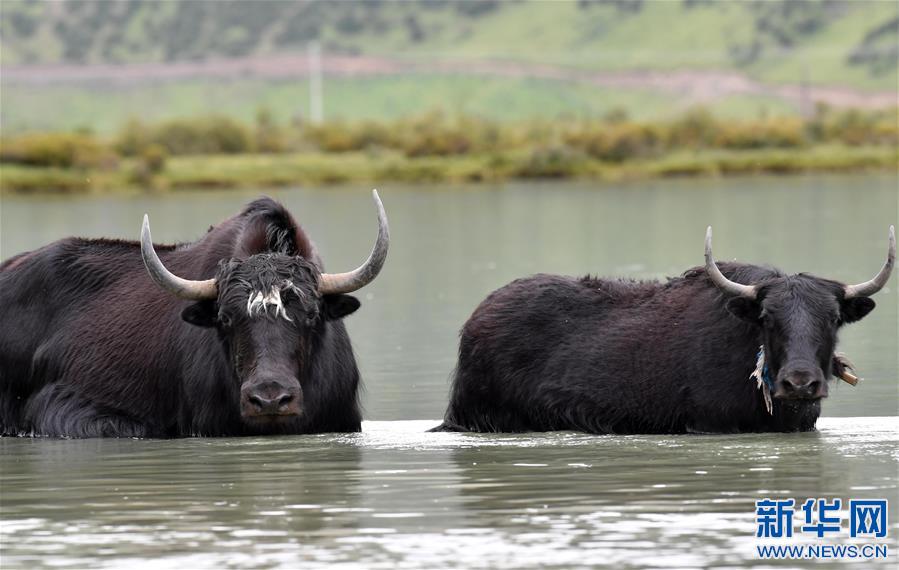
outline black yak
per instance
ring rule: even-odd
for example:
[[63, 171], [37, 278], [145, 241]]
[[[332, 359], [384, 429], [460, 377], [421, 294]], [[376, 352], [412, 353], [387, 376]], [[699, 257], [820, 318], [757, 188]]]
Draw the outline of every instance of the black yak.
[[80, 437], [145, 437], [212, 436], [360, 431], [361, 419], [357, 396], [360, 377], [348, 335], [341, 319], [357, 310], [361, 303], [349, 294], [374, 280], [386, 260], [389, 238], [386, 214], [375, 191], [379, 230], [375, 247], [363, 265], [349, 273], [327, 274], [310, 239], [283, 206], [267, 197], [252, 201], [242, 212], [213, 227], [195, 243], [154, 247], [145, 216], [140, 243], [116, 240], [67, 238], [12, 258], [0, 265], [0, 427], [1, 433]]
[[738, 263], [715, 264], [711, 252], [711, 227], [706, 236], [706, 263], [664, 283], [538, 275], [514, 281], [487, 296], [462, 328], [457, 367], [443, 424], [434, 430], [505, 432], [576, 430], [599, 434], [798, 431], [813, 430], [832, 374], [852, 380], [843, 357], [834, 353], [839, 327], [862, 319], [876, 304], [869, 298], [889, 280], [895, 257], [895, 232], [891, 226], [887, 262], [871, 281], [849, 286], [807, 274], [788, 275], [774, 269]]

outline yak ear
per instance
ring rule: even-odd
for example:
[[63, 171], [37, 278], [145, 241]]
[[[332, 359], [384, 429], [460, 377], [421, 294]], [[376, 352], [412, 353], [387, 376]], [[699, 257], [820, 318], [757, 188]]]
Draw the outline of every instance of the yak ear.
[[355, 296], [340, 294], [335, 295], [326, 295], [323, 297], [324, 307], [324, 315], [326, 320], [337, 320], [345, 317], [356, 311], [361, 305], [360, 301]]
[[761, 306], [757, 301], [741, 297], [734, 297], [727, 301], [726, 307], [729, 312], [742, 320], [757, 324], [761, 316]]
[[863, 318], [875, 308], [876, 304], [870, 297], [857, 297], [844, 300], [841, 304], [841, 319], [843, 323], [848, 324], [859, 320]]
[[208, 328], [216, 325], [218, 309], [215, 300], [204, 300], [192, 304], [186, 307], [181, 314], [182, 319], [188, 323], [200, 327]]

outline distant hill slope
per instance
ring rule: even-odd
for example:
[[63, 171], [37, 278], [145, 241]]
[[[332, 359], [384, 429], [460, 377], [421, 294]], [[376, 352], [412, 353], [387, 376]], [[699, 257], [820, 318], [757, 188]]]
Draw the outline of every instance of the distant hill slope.
[[304, 50], [310, 41], [319, 41], [325, 53], [401, 57], [422, 61], [484, 59], [549, 64], [599, 71], [705, 69], [736, 71], [765, 82], [794, 83], [803, 77], [807, 82], [873, 90], [896, 89], [899, 27], [899, 3], [888, 0], [750, 2], [698, 0], [675, 2], [628, 0], [583, 0], [575, 2], [482, 1], [478, 2], [427, 1], [409, 2], [287, 2], [265, 1], [211, 2], [184, 0], [161, 2], [148, 0], [43, 2], [4, 0], [0, 4], [0, 61], [3, 65], [168, 62], [216, 58], [259, 56]]

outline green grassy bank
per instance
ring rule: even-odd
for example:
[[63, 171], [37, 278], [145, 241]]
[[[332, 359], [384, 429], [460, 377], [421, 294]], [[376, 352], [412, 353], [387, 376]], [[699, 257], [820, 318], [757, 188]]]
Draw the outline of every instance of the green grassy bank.
[[71, 191], [160, 190], [194, 187], [317, 185], [360, 182], [469, 182], [535, 178], [586, 178], [604, 180], [651, 177], [896, 169], [899, 125], [895, 111], [833, 111], [823, 107], [811, 118], [760, 118], [750, 121], [723, 120], [699, 108], [664, 122], [633, 121], [622, 111], [611, 112], [600, 120], [497, 122], [471, 116], [452, 116], [439, 112], [381, 122], [278, 123], [267, 111], [260, 111], [252, 125], [218, 115], [150, 124], [130, 120], [113, 136], [101, 137], [88, 132], [28, 133], [0, 138], [0, 190], [23, 192]]
[[741, 175], [763, 173], [847, 172], [898, 169], [896, 148], [871, 146], [851, 147], [830, 145], [799, 149], [715, 150], [675, 152], [656, 157], [617, 163], [595, 159], [559, 147], [532, 152], [513, 152], [479, 155], [459, 155], [410, 158], [398, 153], [373, 153], [355, 152], [338, 154], [316, 153], [280, 154], [208, 155], [170, 158], [164, 171], [145, 177], [137, 177], [132, 173], [140, 167], [138, 159], [123, 160], [116, 169], [40, 167], [6, 164], [0, 165], [0, 187], [3, 191], [28, 193], [55, 192], [174, 190], [185, 188], [276, 187], [295, 185], [400, 182], [410, 183], [503, 181], [509, 179], [558, 178], [583, 178], [604, 181], [660, 177]]

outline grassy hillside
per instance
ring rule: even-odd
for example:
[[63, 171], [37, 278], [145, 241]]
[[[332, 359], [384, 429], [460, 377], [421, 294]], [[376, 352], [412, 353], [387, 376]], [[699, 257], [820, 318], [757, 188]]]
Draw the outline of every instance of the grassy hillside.
[[[427, 75], [411, 77], [331, 78], [325, 80], [325, 115], [330, 119], [356, 120], [397, 118], [439, 109], [449, 113], [482, 116], [511, 121], [534, 118], [597, 117], [622, 110], [634, 119], [664, 119], [681, 113], [686, 108], [669, 95], [645, 90], [597, 89], [587, 85], [558, 83], [543, 80], [465, 77]], [[113, 132], [132, 117], [153, 121], [204, 114], [211, 109], [243, 121], [251, 121], [259, 109], [265, 109], [282, 122], [306, 115], [309, 107], [307, 82], [245, 80], [241, 81], [196, 81], [166, 82], [150, 85], [110, 87], [89, 87], [76, 85], [38, 86], [3, 86], [0, 116], [4, 131], [88, 129], [100, 133]], [[731, 97], [707, 106], [715, 114], [724, 117], [752, 118], [762, 115], [794, 115], [797, 107], [779, 99], [760, 97]]]
[[297, 51], [316, 39], [330, 53], [390, 55], [417, 58], [493, 58], [532, 63], [548, 63], [600, 70], [695, 68], [740, 70], [759, 80], [792, 82], [805, 73], [810, 81], [872, 89], [896, 89], [899, 26], [899, 3], [888, 0], [735, 2], [702, 0], [664, 1], [618, 0], [545, 1], [293, 2], [265, 1], [222, 2], [130, 0], [126, 2], [86, 0], [59, 3], [5, 0], [0, 5], [0, 55], [3, 64], [165, 62], [213, 57], [231, 57]]
[[[249, 122], [262, 107], [283, 121], [308, 115], [308, 81], [301, 73], [268, 79], [242, 69], [227, 77], [191, 76], [170, 79], [140, 71], [128, 81], [113, 81], [121, 71], [107, 72], [106, 79], [75, 79], [47, 84], [54, 72], [39, 70], [28, 80], [16, 79], [10, 68], [33, 69], [35, 64], [56, 64], [71, 72], [86, 64], [158, 63], [171, 70], [174, 63], [298, 54], [302, 62], [309, 42], [318, 42], [326, 56], [350, 55], [393, 62], [406, 71], [391, 74], [355, 75], [326, 72], [324, 109], [326, 119], [388, 119], [435, 110], [505, 120], [599, 117], [621, 109], [634, 119], [665, 119], [700, 104], [721, 117], [753, 118], [800, 113], [799, 85], [833, 93], [852, 89], [857, 106], [898, 88], [899, 3], [888, 0], [798, 0], [769, 2], [690, 0], [529, 1], [327, 2], [156, 0], [43, 2], [30, 0], [0, 1], [0, 62], [8, 70], [0, 86], [0, 123], [5, 134], [31, 130], [87, 129], [109, 134], [132, 117], [152, 121], [216, 112]], [[595, 75], [674, 70], [706, 73], [705, 83], [688, 81], [685, 85], [595, 83]], [[757, 88], [713, 93], [716, 86], [744, 78], [757, 82]], [[479, 74], [470, 69], [471, 61], [483, 66]], [[524, 77], [504, 72], [518, 68]]]

